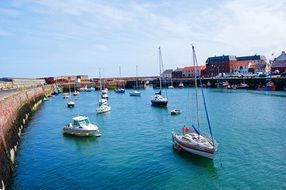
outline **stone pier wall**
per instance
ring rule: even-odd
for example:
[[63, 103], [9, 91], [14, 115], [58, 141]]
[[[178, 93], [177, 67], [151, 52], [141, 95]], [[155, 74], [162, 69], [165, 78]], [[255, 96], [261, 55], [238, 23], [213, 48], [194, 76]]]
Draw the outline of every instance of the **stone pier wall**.
[[15, 165], [15, 158], [20, 139], [23, 128], [25, 128], [30, 117], [37, 109], [42, 102], [45, 93], [49, 93], [53, 91], [53, 86], [45, 86], [31, 89], [24, 91], [14, 93], [6, 96], [0, 99], [0, 189], [7, 189], [10, 183]]

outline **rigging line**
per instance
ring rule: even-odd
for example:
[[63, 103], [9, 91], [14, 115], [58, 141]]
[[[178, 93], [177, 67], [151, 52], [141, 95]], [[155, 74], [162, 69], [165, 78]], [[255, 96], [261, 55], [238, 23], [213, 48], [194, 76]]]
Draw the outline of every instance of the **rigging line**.
[[161, 49], [159, 45], [159, 78], [160, 92], [162, 87], [161, 81], [162, 83], [161, 78], [161, 58], [162, 60], [161, 55]]
[[[162, 56], [161, 49], [159, 46], [160, 54], [160, 65], [159, 63], [160, 67], [160, 78], [161, 76], [161, 69], [162, 69], [164, 73], [164, 66]], [[167, 87], [165, 78], [163, 76], [163, 81], [165, 85], [165, 89], [166, 97], [168, 98], [167, 90], [166, 87]], [[160, 84], [161, 86], [161, 83]], [[161, 87], [160, 88], [161, 90]]]
[[193, 52], [193, 57], [194, 69], [195, 73], [194, 71], [195, 77], [195, 89], [196, 105], [196, 113], [198, 128], [200, 131], [200, 126], [199, 113], [199, 109], [198, 111], [199, 107], [198, 100], [197, 80], [196, 64], [196, 60], [195, 62], [196, 59], [194, 51]]
[[[201, 86], [201, 91], [203, 99], [204, 106], [207, 119], [207, 121], [208, 125], [212, 140], [213, 145], [214, 145], [214, 141], [211, 128], [209, 117], [207, 109], [206, 104], [204, 93], [202, 85], [202, 81], [201, 76], [200, 74], [199, 78]], [[195, 52], [194, 46], [192, 45], [193, 52], [193, 56], [197, 66], [198, 66], [198, 64]]]

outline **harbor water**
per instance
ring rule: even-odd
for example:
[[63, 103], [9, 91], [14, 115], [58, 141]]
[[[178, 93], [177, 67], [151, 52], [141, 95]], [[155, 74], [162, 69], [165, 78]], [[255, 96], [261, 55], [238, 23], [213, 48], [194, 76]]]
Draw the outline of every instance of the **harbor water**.
[[[112, 108], [111, 113], [96, 115], [98, 92], [92, 92], [80, 93], [76, 100], [75, 108], [71, 109], [66, 107], [66, 100], [59, 95], [44, 103], [33, 117], [22, 135], [16, 161], [16, 166], [11, 189], [127, 189], [266, 189], [286, 189], [286, 92], [265, 92], [241, 90], [206, 89], [205, 94], [214, 137], [219, 144], [219, 149], [218, 153], [213, 161], [180, 151], [173, 150], [172, 145], [171, 130], [181, 131], [184, 125], [190, 126], [195, 120], [195, 102], [194, 89], [172, 89], [168, 90], [169, 103], [167, 108], [157, 108], [151, 106], [150, 100], [155, 91], [151, 88], [141, 91], [141, 97], [130, 97], [128, 91], [124, 94], [109, 93], [109, 103]], [[99, 139], [94, 137], [84, 138], [67, 136], [62, 134], [62, 129], [75, 115], [85, 115], [99, 126], [102, 135]], [[207, 132], [207, 126], [204, 119], [203, 104], [200, 105], [201, 130]], [[176, 107], [182, 110], [181, 115], [171, 116], [170, 111]]]

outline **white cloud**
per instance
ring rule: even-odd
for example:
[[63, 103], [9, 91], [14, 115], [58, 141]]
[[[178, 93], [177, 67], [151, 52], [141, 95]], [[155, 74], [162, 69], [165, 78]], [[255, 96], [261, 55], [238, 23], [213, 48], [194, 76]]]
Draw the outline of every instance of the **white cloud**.
[[[133, 65], [138, 64], [142, 74], [148, 75], [157, 73], [157, 47], [161, 44], [164, 58], [165, 68], [172, 68], [191, 64], [191, 43], [195, 44], [197, 51], [199, 62], [204, 63], [208, 56], [227, 54], [241, 55], [262, 54], [269, 56], [273, 51], [277, 54], [285, 48], [286, 38], [286, 13], [284, 9], [286, 2], [282, 0], [273, 2], [262, 0], [255, 1], [237, 0], [214, 2], [200, 2], [193, 0], [189, 0], [177, 2], [170, 1], [145, 2], [133, 0], [121, 2], [115, 1], [71, 0], [14, 0], [14, 9], [0, 9], [0, 14], [4, 12], [7, 17], [13, 17], [13, 10], [21, 11], [23, 18], [17, 24], [15, 20], [6, 26], [9, 31], [0, 28], [0, 36], [11, 33], [20, 35], [30, 43], [41, 41], [44, 47], [51, 43], [57, 52], [46, 50], [46, 56], [56, 62], [84, 60], [87, 65], [89, 61], [101, 63], [97, 67], [105, 68], [107, 75], [116, 75], [114, 68], [110, 69], [111, 65], [122, 65], [123, 71], [129, 70], [125, 75], [132, 75], [134, 70]], [[70, 56], [70, 52], [77, 52], [81, 52]], [[32, 19], [28, 15], [33, 15]]]

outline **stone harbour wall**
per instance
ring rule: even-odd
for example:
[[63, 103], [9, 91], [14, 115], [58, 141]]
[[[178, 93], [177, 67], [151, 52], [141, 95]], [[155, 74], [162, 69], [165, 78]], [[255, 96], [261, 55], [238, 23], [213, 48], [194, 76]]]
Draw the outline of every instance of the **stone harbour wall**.
[[25, 91], [17, 92], [7, 95], [0, 100], [0, 190], [8, 189], [13, 173], [15, 166], [15, 158], [20, 140], [21, 134], [27, 123], [32, 114], [36, 111], [41, 104], [43, 100], [45, 93], [50, 93], [54, 90], [53, 86], [46, 85], [48, 86], [39, 87], [31, 89]]

